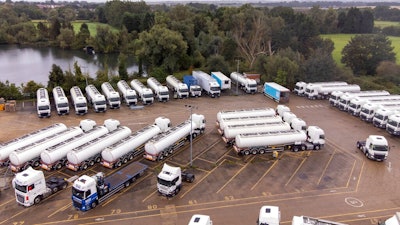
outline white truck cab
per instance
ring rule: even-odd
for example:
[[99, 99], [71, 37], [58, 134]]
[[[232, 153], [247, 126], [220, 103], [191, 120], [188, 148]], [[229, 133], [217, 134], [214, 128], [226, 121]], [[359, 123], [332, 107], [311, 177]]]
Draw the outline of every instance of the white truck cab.
[[191, 183], [194, 181], [195, 177], [194, 175], [190, 173], [182, 172], [180, 167], [174, 167], [164, 163], [162, 170], [158, 175], [157, 178], [157, 184], [158, 192], [163, 195], [169, 197], [176, 196], [174, 195], [178, 194], [182, 186], [182, 181], [185, 181]]
[[210, 216], [206, 215], [194, 214], [196, 215], [193, 215], [188, 225], [211, 225], [213, 224], [211, 219]]
[[262, 206], [259, 213], [259, 217], [257, 221], [257, 225], [279, 225], [280, 223], [281, 218], [281, 214], [278, 206]]
[[69, 103], [68, 99], [65, 94], [64, 90], [59, 86], [57, 86], [53, 88], [53, 96], [55, 104], [55, 105], [58, 115], [65, 115], [69, 114]]
[[372, 159], [378, 161], [382, 161], [386, 159], [388, 155], [389, 147], [388, 142], [384, 136], [378, 135], [369, 135], [366, 140], [367, 141], [357, 141], [357, 147], [365, 154], [367, 158]]
[[391, 217], [383, 222], [379, 222], [378, 225], [400, 225], [400, 212], [396, 212], [394, 216]]
[[37, 91], [37, 111], [38, 117], [42, 118], [43, 117], [50, 117], [51, 115], [51, 109], [49, 97], [47, 89], [43, 88], [39, 88]]

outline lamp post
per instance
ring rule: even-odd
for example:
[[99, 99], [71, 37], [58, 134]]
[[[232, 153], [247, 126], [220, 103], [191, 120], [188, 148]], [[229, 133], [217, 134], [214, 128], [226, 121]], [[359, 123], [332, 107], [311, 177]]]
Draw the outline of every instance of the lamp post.
[[[239, 71], [240, 59], [235, 60], [237, 61], [237, 71], [235, 72], [239, 73]], [[238, 95], [238, 83], [240, 82], [236, 81], [236, 95]]]
[[193, 129], [193, 125], [192, 122], [193, 124], [192, 114], [194, 106], [190, 105], [185, 105], [185, 107], [190, 109], [190, 167], [192, 167], [193, 162], [193, 158], [192, 154], [193, 150], [192, 143], [193, 138], [192, 134], [193, 130], [192, 127]]

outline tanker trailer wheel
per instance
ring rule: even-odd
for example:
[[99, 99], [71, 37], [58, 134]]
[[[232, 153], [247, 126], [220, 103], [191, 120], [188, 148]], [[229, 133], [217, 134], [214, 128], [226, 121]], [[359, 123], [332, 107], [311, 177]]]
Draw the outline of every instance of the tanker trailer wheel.
[[250, 151], [249, 150], [245, 150], [244, 153], [244, 155], [249, 155], [250, 153]]
[[122, 163], [121, 161], [118, 161], [115, 166], [118, 168], [119, 167], [123, 164]]
[[131, 153], [128, 157], [128, 159], [129, 161], [133, 159], [134, 157], [133, 153], [132, 155]]
[[40, 162], [36, 160], [36, 161], [33, 162], [33, 167], [38, 167], [40, 164]]
[[83, 171], [84, 170], [88, 169], [88, 164], [86, 163], [85, 162], [82, 166]]
[[56, 170], [60, 170], [62, 168], [62, 164], [61, 163], [57, 163], [55, 167]]
[[316, 145], [314, 148], [314, 150], [320, 150], [320, 145]]
[[250, 152], [254, 155], [255, 155], [259, 152], [255, 149]]
[[264, 149], [260, 149], [259, 152], [259, 154], [264, 154], [265, 152], [265, 150]]
[[158, 161], [162, 161], [164, 158], [164, 156], [162, 152], [161, 152], [158, 157]]
[[298, 152], [299, 151], [299, 147], [298, 146], [294, 146], [293, 148], [293, 152]]
[[163, 151], [163, 155], [166, 157], [168, 157], [169, 153], [168, 150], [164, 150], [166, 151]]
[[197, 137], [197, 133], [192, 133], [192, 139], [195, 139]]
[[302, 151], [305, 151], [307, 149], [305, 145], [302, 145], [301, 148]]
[[90, 160], [89, 163], [90, 166], [93, 166], [95, 162], [93, 161], [95, 160]]
[[97, 163], [100, 163], [101, 161], [101, 157], [99, 156], [98, 155], [95, 159], [96, 164]]
[[124, 157], [122, 162], [125, 164], [128, 162], [128, 158]]

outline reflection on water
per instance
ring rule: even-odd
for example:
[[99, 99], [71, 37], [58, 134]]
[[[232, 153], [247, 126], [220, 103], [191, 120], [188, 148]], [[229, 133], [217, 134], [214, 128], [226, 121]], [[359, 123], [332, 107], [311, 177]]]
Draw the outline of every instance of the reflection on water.
[[[74, 62], [77, 62], [83, 73], [87, 73], [94, 78], [97, 71], [107, 68], [110, 74], [118, 75], [118, 54], [103, 54], [89, 55], [82, 51], [77, 51], [65, 50], [54, 48], [49, 48], [21, 47], [13, 45], [0, 46], [0, 81], [14, 83], [18, 86], [31, 80], [44, 85], [47, 85], [48, 77], [53, 64], [60, 66], [63, 71], [73, 70]], [[126, 63], [128, 72], [130, 74], [139, 71], [133, 57], [126, 57], [128, 58]]]

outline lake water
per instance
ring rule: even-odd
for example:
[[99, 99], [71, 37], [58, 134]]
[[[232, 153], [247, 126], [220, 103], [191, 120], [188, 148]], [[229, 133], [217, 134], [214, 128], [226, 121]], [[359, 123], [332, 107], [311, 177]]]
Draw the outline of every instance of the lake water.
[[[107, 67], [111, 74], [118, 75], [118, 54], [101, 54], [89, 55], [82, 51], [77, 51], [65, 50], [54, 48], [48, 48], [22, 47], [14, 45], [0, 45], [0, 81], [4, 83], [8, 81], [19, 86], [32, 80], [46, 86], [48, 81], [48, 77], [53, 64], [58, 65], [64, 72], [69, 70], [73, 72], [73, 68], [74, 62], [77, 62], [84, 74], [88, 74], [95, 79], [96, 75], [96, 72]], [[127, 66], [128, 73], [131, 74], [138, 71], [137, 65], [133, 59], [133, 57], [129, 57], [126, 64]]]

